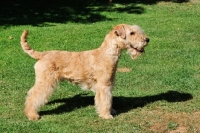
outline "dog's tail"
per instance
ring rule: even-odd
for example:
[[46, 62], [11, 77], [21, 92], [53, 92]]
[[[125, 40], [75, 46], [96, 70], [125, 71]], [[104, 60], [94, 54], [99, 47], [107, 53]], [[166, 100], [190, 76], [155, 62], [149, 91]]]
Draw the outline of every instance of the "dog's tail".
[[26, 30], [22, 33], [20, 42], [23, 50], [24, 50], [25, 53], [30, 54], [28, 55], [35, 59], [39, 60], [42, 56], [43, 55], [42, 52], [39, 52], [32, 49], [27, 42], [28, 31]]

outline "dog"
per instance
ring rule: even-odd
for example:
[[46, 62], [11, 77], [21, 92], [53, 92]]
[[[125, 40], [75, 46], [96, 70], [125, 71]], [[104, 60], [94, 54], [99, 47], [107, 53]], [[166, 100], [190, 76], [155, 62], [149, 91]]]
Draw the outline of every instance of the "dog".
[[28, 31], [26, 30], [22, 33], [20, 42], [23, 50], [30, 56], [35, 59], [38, 60], [34, 66], [35, 72], [35, 83], [33, 87], [27, 93], [24, 112], [29, 120], [38, 120], [40, 117], [38, 113], [38, 109], [42, 106], [47, 103], [49, 98], [55, 89], [56, 85], [59, 80], [66, 80], [74, 84], [79, 85], [82, 89], [87, 90], [92, 90], [95, 94], [95, 107], [97, 112], [100, 118], [107, 119], [113, 118], [113, 114], [116, 111], [112, 107], [112, 93], [114, 82], [117, 65], [121, 54], [123, 50], [127, 49], [127, 51], [130, 55], [133, 60], [140, 55], [145, 52], [144, 47], [149, 43], [149, 39], [140, 27], [136, 25], [119, 24], [112, 29], [106, 36], [102, 44], [99, 48], [93, 50], [78, 52], [61, 51], [53, 50], [54, 51], [39, 52], [32, 49], [27, 42]]

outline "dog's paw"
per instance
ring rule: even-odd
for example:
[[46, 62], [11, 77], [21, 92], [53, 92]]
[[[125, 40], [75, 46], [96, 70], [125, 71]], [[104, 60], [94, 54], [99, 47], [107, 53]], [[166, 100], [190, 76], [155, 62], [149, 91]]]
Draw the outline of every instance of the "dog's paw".
[[27, 116], [29, 120], [34, 120], [35, 121], [40, 119], [40, 116], [37, 114], [26, 114], [26, 116]]
[[112, 119], [113, 117], [113, 116], [109, 114], [110, 115], [100, 115], [101, 118], [106, 119]]

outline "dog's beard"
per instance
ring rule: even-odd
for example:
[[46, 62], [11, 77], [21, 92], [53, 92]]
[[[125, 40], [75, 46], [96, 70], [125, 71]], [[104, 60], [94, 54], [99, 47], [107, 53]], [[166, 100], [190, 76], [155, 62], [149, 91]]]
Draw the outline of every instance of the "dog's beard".
[[129, 48], [128, 47], [127, 52], [133, 60], [134, 59], [135, 59], [141, 55], [144, 51], [144, 48], [142, 51], [138, 51], [138, 50], [133, 48]]

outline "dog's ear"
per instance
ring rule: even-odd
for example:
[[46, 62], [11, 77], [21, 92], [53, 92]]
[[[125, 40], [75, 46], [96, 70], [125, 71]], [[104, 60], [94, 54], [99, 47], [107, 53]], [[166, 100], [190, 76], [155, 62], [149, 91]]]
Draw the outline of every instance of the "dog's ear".
[[123, 25], [119, 25], [115, 27], [114, 28], [114, 33], [118, 36], [119, 36], [124, 39], [126, 38], [126, 34], [125, 29]]

